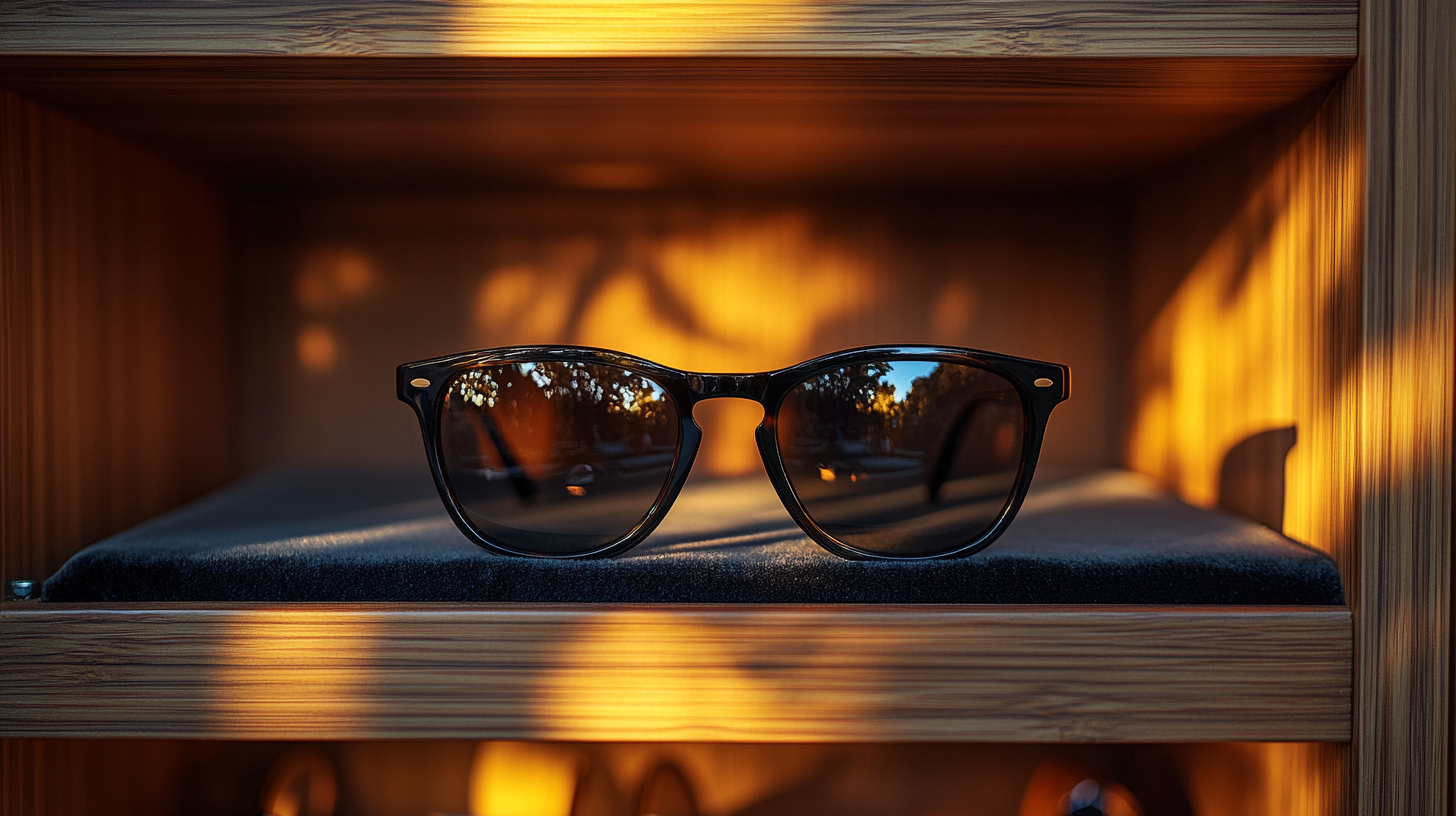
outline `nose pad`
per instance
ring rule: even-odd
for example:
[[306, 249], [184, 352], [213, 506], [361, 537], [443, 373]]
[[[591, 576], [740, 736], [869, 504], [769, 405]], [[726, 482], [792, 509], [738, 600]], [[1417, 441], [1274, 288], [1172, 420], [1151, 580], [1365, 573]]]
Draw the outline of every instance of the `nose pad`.
[[764, 411], [759, 402], [738, 398], [715, 398], [698, 402], [693, 411], [693, 418], [703, 432], [703, 441], [694, 467], [709, 475], [721, 477], [738, 476], [764, 472], [753, 431], [763, 419]]

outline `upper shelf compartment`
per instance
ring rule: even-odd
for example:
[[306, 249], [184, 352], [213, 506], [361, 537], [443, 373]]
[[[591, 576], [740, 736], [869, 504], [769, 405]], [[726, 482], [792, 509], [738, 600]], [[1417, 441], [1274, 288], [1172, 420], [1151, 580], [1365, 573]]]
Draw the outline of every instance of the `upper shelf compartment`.
[[170, 4], [163, 10], [140, 4], [81, 3], [11, 4], [0, 10], [0, 71], [7, 87], [233, 182], [252, 184], [361, 184], [622, 189], [907, 189], [1104, 184], [1124, 180], [1199, 148], [1327, 86], [1346, 71], [1356, 55], [1357, 5], [1353, 0], [1202, 2], [765, 3], [717, 0], [701, 3], [507, 2], [332, 4]]
[[619, 190], [739, 189], [776, 191], [1078, 186], [1123, 182], [1210, 144], [1333, 83], [1348, 67], [1347, 59], [1265, 58], [1103, 59], [1030, 57], [954, 59], [838, 58], [579, 58], [0, 57], [6, 87], [230, 182], [257, 185], [467, 186], [473, 189], [563, 188]]
[[0, 13], [0, 26], [7, 31], [0, 52], [14, 54], [123, 54], [340, 56], [634, 56], [649, 55], [1006, 57], [1011, 56], [1103, 57], [1286, 57], [1354, 59], [1358, 3], [1354, 0], [972, 0], [968, 2], [828, 2], [824, 0], [707, 0], [691, 3], [656, 0], [621, 4], [612, 0], [451, 0], [334, 3], [267, 0], [222, 4], [198, 1], [165, 4], [93, 2], [10, 3]]

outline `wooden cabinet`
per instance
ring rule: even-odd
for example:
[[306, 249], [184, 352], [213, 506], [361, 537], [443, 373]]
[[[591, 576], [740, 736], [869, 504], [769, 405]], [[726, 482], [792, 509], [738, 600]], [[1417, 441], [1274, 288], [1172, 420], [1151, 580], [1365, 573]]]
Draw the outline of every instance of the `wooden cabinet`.
[[[0, 578], [45, 577], [80, 547], [266, 465], [299, 461], [387, 461], [412, 451], [410, 419], [373, 400], [380, 367], [474, 344], [589, 339], [696, 367], [775, 367], [850, 342], [952, 341], [1073, 363], [1078, 389], [1047, 445], [1054, 465], [1123, 465], [1154, 475], [1195, 505], [1217, 504], [1221, 463], [1240, 440], [1273, 427], [1298, 429], [1283, 477], [1285, 534], [1331, 553], [1343, 572], [1350, 609], [1111, 608], [835, 609], [0, 606], [5, 813], [53, 813], [72, 751], [53, 738], [271, 739], [474, 738], [795, 741], [1273, 741], [1238, 748], [1257, 771], [1224, 812], [1434, 813], [1450, 811], [1450, 598], [1453, 293], [1452, 11], [1433, 1], [1033, 3], [472, 4], [149, 6], [95, 3], [28, 4], [1, 9], [0, 388], [4, 388]], [[803, 289], [802, 299], [744, 330], [705, 311], [728, 296], [692, 282], [716, 274], [751, 305], [769, 274]], [[306, 292], [311, 271], [366, 267], [370, 297]], [[622, 702], [595, 698], [585, 668], [666, 690]], [[702, 274], [611, 276], [669, 251]], [[1114, 668], [1085, 683], [1065, 666], [1092, 642]], [[536, 702], [518, 711], [470, 698], [486, 685]], [[777, 665], [766, 687], [734, 680], [742, 663]], [[652, 284], [677, 294], [666, 311], [637, 296]], [[699, 681], [716, 705], [672, 708]], [[598, 320], [590, 303], [610, 300], [629, 319]], [[731, 264], [711, 254], [727, 244], [756, 247]], [[1192, 776], [1214, 745], [1184, 750]], [[642, 664], [642, 639], [671, 643]], [[725, 447], [716, 467], [740, 467]]]

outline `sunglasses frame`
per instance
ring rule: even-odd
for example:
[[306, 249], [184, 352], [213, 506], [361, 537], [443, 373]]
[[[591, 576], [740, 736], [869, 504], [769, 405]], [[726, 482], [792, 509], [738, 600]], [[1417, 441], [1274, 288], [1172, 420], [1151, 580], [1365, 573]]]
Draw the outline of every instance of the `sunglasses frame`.
[[[481, 547], [500, 554], [542, 558], [575, 559], [606, 557], [622, 553], [644, 540], [664, 518], [686, 482], [703, 436], [692, 416], [696, 403], [715, 398], [741, 398], [758, 402], [765, 412], [754, 434], [767, 474], [785, 508], [807, 535], [826, 550], [847, 559], [903, 561], [963, 557], [983, 550], [1005, 531], [1021, 505], [1032, 480], [1051, 410], [1070, 395], [1068, 366], [966, 348], [946, 346], [868, 346], [831, 353], [785, 369], [753, 374], [716, 374], [682, 371], [623, 353], [589, 347], [552, 345], [507, 347], [474, 351], [400, 365], [396, 373], [398, 397], [413, 408], [420, 422], [432, 476], [451, 518], [466, 536]], [[920, 361], [961, 364], [995, 373], [1014, 385], [1020, 397], [1024, 416], [1023, 453], [1011, 497], [987, 532], [954, 551], [925, 555], [899, 556], [864, 551], [837, 540], [809, 517], [793, 488], [783, 465], [776, 432], [778, 413], [785, 397], [798, 385], [828, 370], [861, 363]], [[527, 362], [592, 363], [618, 367], [650, 378], [669, 395], [680, 414], [679, 440], [669, 477], [651, 508], [633, 529], [605, 545], [583, 553], [549, 554], [519, 551], [491, 540], [469, 523], [445, 475], [441, 455], [441, 419], [448, 387], [456, 374], [483, 364]]]

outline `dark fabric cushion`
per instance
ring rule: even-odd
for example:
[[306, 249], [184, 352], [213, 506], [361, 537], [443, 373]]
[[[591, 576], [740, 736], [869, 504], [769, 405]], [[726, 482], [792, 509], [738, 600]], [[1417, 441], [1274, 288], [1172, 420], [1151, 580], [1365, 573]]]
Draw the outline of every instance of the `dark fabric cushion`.
[[763, 478], [690, 483], [658, 531], [625, 556], [605, 560], [566, 562], [496, 556], [478, 548], [453, 527], [426, 473], [314, 468], [259, 475], [81, 551], [43, 586], [48, 601], [372, 601], [716, 603], [1241, 604], [1340, 605], [1344, 600], [1339, 574], [1330, 558], [1250, 521], [1189, 506], [1155, 490], [1147, 480], [1123, 470], [1039, 481], [1010, 530], [989, 549], [969, 558], [906, 563], [846, 561], [824, 551], [801, 534]]

